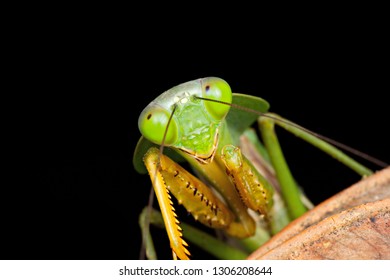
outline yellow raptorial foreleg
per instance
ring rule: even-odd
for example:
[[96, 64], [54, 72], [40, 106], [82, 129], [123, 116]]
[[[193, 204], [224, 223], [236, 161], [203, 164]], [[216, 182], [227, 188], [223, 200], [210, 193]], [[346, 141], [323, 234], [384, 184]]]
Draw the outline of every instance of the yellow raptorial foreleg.
[[[210, 188], [197, 178], [168, 157], [164, 155], [156, 148], [150, 148], [145, 155], [144, 160], [153, 184], [167, 231], [174, 257], [176, 256], [181, 259], [187, 259], [190, 253], [186, 247], [187, 243], [182, 239], [182, 234], [172, 201], [170, 195], [174, 195], [180, 205], [181, 203], [193, 217], [200, 222], [209, 227], [223, 229], [230, 235], [243, 238], [254, 234], [254, 222], [247, 213], [244, 206], [243, 210], [249, 219], [239, 221], [236, 215]], [[240, 218], [245, 217], [242, 212]], [[228, 180], [225, 184], [231, 184]], [[228, 199], [233, 199], [228, 196]]]
[[152, 148], [145, 154], [144, 158], [144, 162], [152, 181], [154, 190], [160, 207], [163, 218], [170, 242], [171, 247], [174, 255], [183, 260], [189, 259], [190, 253], [186, 247], [187, 243], [183, 240], [182, 235], [181, 229], [179, 225], [179, 222], [176, 217], [177, 217], [168, 189], [165, 184], [164, 179], [160, 171], [157, 167], [159, 160], [159, 154], [158, 149]]
[[221, 158], [225, 165], [228, 174], [231, 178], [242, 200], [248, 208], [258, 212], [263, 215], [268, 216], [273, 204], [273, 189], [269, 183], [264, 179], [252, 165], [242, 154], [240, 149], [232, 145], [227, 145], [222, 148], [222, 152]]

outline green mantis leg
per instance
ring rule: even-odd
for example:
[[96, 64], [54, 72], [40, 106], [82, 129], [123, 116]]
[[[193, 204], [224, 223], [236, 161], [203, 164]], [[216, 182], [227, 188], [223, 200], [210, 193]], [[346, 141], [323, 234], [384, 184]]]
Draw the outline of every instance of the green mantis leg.
[[295, 181], [285, 159], [282, 151], [277, 137], [274, 131], [274, 123], [272, 119], [266, 118], [260, 118], [259, 122], [260, 130], [262, 134], [263, 140], [266, 147], [270, 156], [271, 161], [274, 168], [281, 188], [281, 192], [289, 213], [289, 215], [292, 220], [297, 218], [307, 211], [300, 198], [300, 192], [298, 186]]
[[317, 137], [311, 133], [295, 124], [274, 114], [266, 114], [270, 117], [260, 117], [258, 121], [263, 140], [269, 154], [272, 164], [275, 169], [277, 177], [281, 187], [283, 197], [287, 205], [287, 206], [291, 220], [297, 218], [303, 214], [306, 210], [306, 208], [302, 202], [299, 189], [290, 171], [285, 159], [278, 140], [274, 130], [274, 125], [275, 123], [299, 137], [330, 155], [363, 176], [372, 174], [372, 171], [357, 162], [333, 146]]
[[[183, 234], [184, 238], [193, 244], [196, 245], [212, 255], [213, 255], [219, 259], [234, 260], [245, 259], [249, 255], [239, 249], [235, 248], [216, 238], [192, 226], [185, 223], [181, 223], [181, 227], [183, 230]], [[157, 227], [165, 230], [165, 226], [163, 218], [160, 212], [152, 208], [150, 213], [147, 213], [151, 210], [146, 206], [141, 213], [139, 219], [139, 223], [143, 234], [147, 234], [146, 243], [146, 254], [149, 259], [157, 259], [152, 238], [147, 228], [149, 225], [149, 223]], [[148, 214], [150, 214], [148, 221], [146, 218]]]

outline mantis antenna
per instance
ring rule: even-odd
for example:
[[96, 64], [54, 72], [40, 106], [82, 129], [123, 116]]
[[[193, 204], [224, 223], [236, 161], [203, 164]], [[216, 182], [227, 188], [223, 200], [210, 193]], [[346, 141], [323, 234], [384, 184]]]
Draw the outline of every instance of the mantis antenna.
[[239, 105], [217, 100], [201, 97], [196, 96], [197, 99], [219, 103], [251, 113], [278, 121], [294, 127], [308, 133], [329, 143], [339, 148], [349, 152], [378, 166], [384, 168], [390, 165], [389, 164], [380, 160], [360, 151], [349, 146], [327, 137], [312, 131], [289, 121], [272, 116], [266, 113], [262, 113], [252, 109], [244, 107]]

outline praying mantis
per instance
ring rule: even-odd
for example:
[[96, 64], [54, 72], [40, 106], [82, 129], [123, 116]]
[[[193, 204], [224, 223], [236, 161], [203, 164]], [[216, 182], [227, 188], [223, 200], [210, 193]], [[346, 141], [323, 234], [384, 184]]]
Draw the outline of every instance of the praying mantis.
[[[211, 243], [205, 246], [209, 251], [217, 254], [221, 251], [231, 252], [231, 258], [241, 258], [262, 244], [272, 235], [279, 231], [291, 221], [297, 218], [311, 208], [311, 204], [293, 177], [287, 164], [274, 130], [274, 124], [278, 125], [322, 150], [363, 176], [369, 175], [373, 172], [339, 150], [334, 145], [356, 152], [342, 144], [310, 131], [275, 114], [268, 112], [269, 106], [268, 102], [261, 98], [243, 94], [233, 93], [229, 85], [225, 80], [215, 77], [208, 77], [183, 83], [168, 90], [159, 96], [146, 107], [140, 115], [138, 123], [142, 135], [134, 152], [133, 163], [137, 171], [142, 174], [149, 174], [161, 213], [147, 209], [141, 214], [140, 221], [148, 258], [155, 258], [153, 246], [149, 230], [149, 222], [165, 228], [168, 236], [174, 259], [189, 259], [191, 254], [186, 239], [200, 244], [206, 240]], [[180, 223], [176, 213], [172, 195], [195, 219], [204, 225], [223, 233], [224, 238], [240, 239], [238, 249], [229, 249], [225, 243], [213, 237], [200, 233], [190, 226]], [[252, 127], [257, 122], [261, 136], [261, 141]], [[187, 171], [178, 162], [187, 162], [193, 170]], [[370, 160], [368, 156], [360, 154]]]

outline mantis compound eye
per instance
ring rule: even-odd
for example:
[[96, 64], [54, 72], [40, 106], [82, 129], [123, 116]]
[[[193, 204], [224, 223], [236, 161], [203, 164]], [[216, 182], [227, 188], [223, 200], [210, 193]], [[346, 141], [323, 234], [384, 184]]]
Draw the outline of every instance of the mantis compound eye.
[[169, 123], [169, 120], [171, 113], [165, 109], [153, 106], [147, 106], [142, 112], [138, 120], [139, 129], [143, 136], [152, 142], [156, 144], [161, 145], [163, 141], [164, 135], [166, 133], [164, 144], [169, 145], [175, 143], [178, 133], [177, 125], [173, 117]]
[[[202, 79], [202, 97], [224, 102], [231, 104], [232, 100], [232, 94], [230, 86], [223, 80], [219, 78], [211, 77]], [[215, 120], [221, 120], [225, 117], [229, 110], [230, 106], [216, 102], [208, 101], [205, 100], [204, 103], [207, 110]]]

